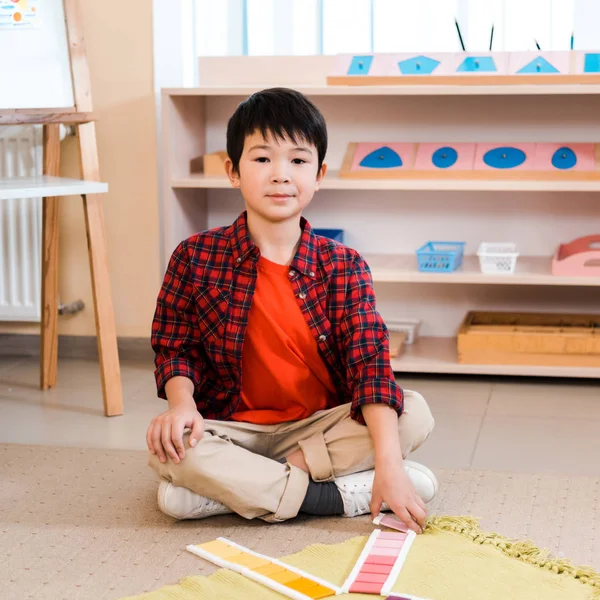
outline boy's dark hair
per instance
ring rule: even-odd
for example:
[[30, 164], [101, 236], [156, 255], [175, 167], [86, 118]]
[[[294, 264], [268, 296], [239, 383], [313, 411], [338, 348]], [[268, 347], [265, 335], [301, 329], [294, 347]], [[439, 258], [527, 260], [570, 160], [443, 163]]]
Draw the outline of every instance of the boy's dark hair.
[[239, 162], [242, 154], [245, 138], [255, 132], [259, 132], [266, 138], [270, 134], [278, 139], [290, 138], [295, 144], [303, 140], [315, 146], [318, 154], [318, 168], [321, 168], [327, 149], [327, 132], [325, 120], [317, 107], [300, 92], [286, 88], [270, 88], [255, 93], [238, 105], [227, 126], [227, 153], [233, 164], [234, 171], [239, 172]]

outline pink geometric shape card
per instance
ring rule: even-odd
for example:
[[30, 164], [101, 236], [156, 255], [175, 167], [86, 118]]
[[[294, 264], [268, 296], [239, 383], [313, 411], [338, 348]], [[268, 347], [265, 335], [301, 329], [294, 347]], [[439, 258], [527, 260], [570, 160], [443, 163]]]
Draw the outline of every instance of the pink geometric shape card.
[[542, 171], [554, 171], [558, 170], [571, 171], [593, 171], [596, 169], [595, 158], [595, 144], [591, 143], [538, 143], [536, 145], [534, 166], [535, 170]]
[[414, 168], [415, 170], [468, 171], [472, 170], [475, 155], [476, 143], [431, 143], [420, 143], [417, 150]]
[[500, 143], [478, 143], [476, 146], [476, 153], [474, 163], [474, 170], [479, 171], [485, 170], [489, 171], [498, 172], [528, 171], [534, 169], [536, 143]]
[[411, 143], [357, 142], [351, 167], [351, 171], [377, 170], [386, 171], [394, 171], [411, 169], [414, 161], [415, 145]]

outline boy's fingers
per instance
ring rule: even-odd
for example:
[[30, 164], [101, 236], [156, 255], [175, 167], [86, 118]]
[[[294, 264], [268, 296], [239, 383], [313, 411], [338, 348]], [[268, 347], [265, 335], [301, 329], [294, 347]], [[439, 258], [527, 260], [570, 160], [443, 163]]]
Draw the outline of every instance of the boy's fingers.
[[418, 504], [425, 513], [427, 513], [427, 510], [425, 502], [422, 499], [418, 494], [415, 494], [416, 500]]
[[418, 523], [421, 528], [424, 527], [426, 519], [426, 513], [416, 502], [411, 506], [409, 507], [409, 511], [413, 519]]
[[161, 441], [161, 427], [159, 423], [155, 423], [151, 435], [151, 441], [154, 449], [160, 461], [164, 463], [166, 459]]
[[394, 509], [394, 514], [404, 522], [409, 528], [417, 533], [422, 533], [421, 527], [415, 521], [412, 517], [407, 508], [403, 507], [398, 509], [399, 510]]
[[203, 420], [198, 414], [198, 417], [194, 419], [192, 426], [192, 430], [189, 439], [189, 443], [191, 447], [194, 447], [198, 441], [202, 438], [203, 432]]
[[156, 452], [153, 445], [152, 438], [152, 433], [154, 425], [153, 421], [150, 426], [148, 428], [146, 434], [146, 440], [149, 451], [153, 454], [156, 454]]
[[184, 428], [182, 424], [177, 423], [173, 426], [171, 434], [171, 439], [173, 443], [176, 452], [179, 458], [183, 459], [185, 455], [185, 451], [183, 441], [183, 430]]
[[370, 505], [370, 509], [372, 518], [376, 517], [381, 511], [382, 502], [383, 500], [379, 494], [373, 493]]
[[171, 428], [170, 424], [163, 424], [162, 431], [162, 443], [165, 451], [169, 458], [175, 463], [179, 463], [179, 458], [172, 443], [171, 438]]

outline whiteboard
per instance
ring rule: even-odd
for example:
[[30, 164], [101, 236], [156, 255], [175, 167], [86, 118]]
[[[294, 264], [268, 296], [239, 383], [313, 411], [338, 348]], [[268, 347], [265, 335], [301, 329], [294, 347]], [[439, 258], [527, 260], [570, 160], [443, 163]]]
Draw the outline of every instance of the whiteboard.
[[[35, 28], [0, 28], [0, 105], [0, 109], [31, 108], [57, 108], [74, 106], [74, 102], [63, 0], [44, 0], [37, 3], [38, 19]], [[0, 1], [0, 11], [4, 3]]]

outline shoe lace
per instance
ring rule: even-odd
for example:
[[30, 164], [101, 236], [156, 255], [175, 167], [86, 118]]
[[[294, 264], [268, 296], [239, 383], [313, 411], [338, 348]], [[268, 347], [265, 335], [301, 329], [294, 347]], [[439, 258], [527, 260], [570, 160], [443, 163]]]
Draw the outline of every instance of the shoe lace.
[[203, 499], [200, 509], [204, 511], [222, 510], [224, 508], [221, 503], [212, 499], [206, 497], [202, 497]]
[[371, 487], [363, 483], [353, 483], [348, 491], [355, 507], [360, 512], [364, 513], [370, 511], [371, 491]]

